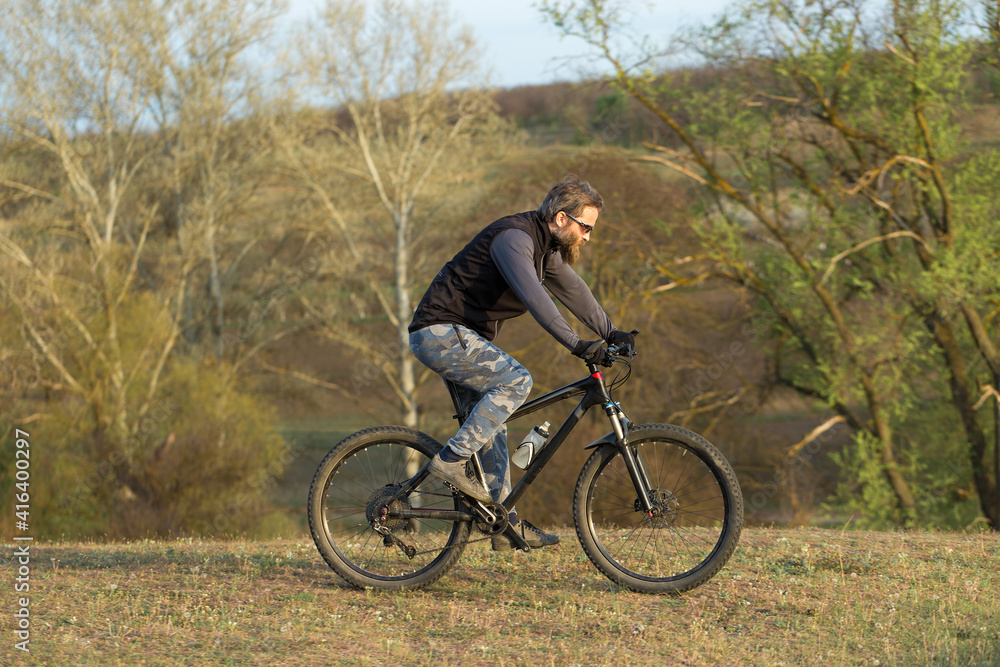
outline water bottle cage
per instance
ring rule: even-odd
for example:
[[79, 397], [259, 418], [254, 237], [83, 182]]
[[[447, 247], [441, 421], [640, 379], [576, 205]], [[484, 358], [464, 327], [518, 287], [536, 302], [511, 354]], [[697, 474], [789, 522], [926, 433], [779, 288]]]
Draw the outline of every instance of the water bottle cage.
[[526, 469], [534, 459], [534, 445], [530, 442], [522, 442], [517, 448], [510, 460], [521, 469]]
[[549, 422], [547, 421], [543, 424], [532, 429], [515, 451], [511, 459], [513, 463], [522, 469], [526, 469], [534, 459], [537, 452], [544, 446], [548, 439], [549, 435]]

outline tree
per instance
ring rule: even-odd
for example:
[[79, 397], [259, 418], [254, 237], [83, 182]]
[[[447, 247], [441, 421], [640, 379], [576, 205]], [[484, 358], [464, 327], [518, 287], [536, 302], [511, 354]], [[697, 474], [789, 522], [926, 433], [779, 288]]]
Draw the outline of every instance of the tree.
[[[261, 66], [252, 50], [266, 46], [283, 6], [273, 0], [243, 0], [220, 10], [218, 4], [204, 0], [188, 0], [181, 5], [166, 4], [163, 11], [178, 44], [160, 51], [165, 85], [157, 89], [151, 111], [163, 149], [152, 182], [159, 196], [151, 195], [160, 205], [166, 234], [176, 238], [184, 253], [199, 258], [192, 282], [204, 280], [208, 299], [197, 299], [189, 288], [185, 296], [185, 331], [191, 343], [202, 339], [204, 319], [209, 321], [211, 345], [217, 358], [222, 359], [226, 350], [224, 331], [229, 323], [226, 311], [227, 281], [261, 238], [256, 232], [240, 235], [232, 233], [250, 217], [256, 192], [273, 174], [269, 168], [271, 155], [270, 128], [273, 119], [286, 111], [292, 100], [268, 78], [268, 68]], [[230, 264], [224, 267], [224, 238], [237, 247]], [[255, 349], [229, 345], [234, 363]]]
[[[414, 289], [426, 283], [425, 270], [414, 252], [432, 218], [454, 215], [456, 207], [447, 187], [463, 172], [467, 173], [498, 132], [491, 95], [480, 84], [476, 46], [468, 29], [455, 29], [442, 4], [383, 1], [373, 11], [361, 0], [331, 0], [303, 42], [302, 64], [312, 99], [328, 102], [330, 111], [314, 111], [287, 139], [282, 160], [287, 171], [318, 207], [316, 233], [329, 233], [345, 252], [338, 265], [325, 267], [329, 275], [337, 275], [351, 305], [323, 307], [306, 298], [302, 301], [321, 324], [321, 334], [347, 347], [378, 370], [391, 386], [401, 408], [403, 424], [416, 427], [418, 419], [417, 390], [419, 384], [409, 347], [407, 327], [412, 316]], [[368, 306], [360, 306], [358, 293], [372, 297], [374, 313], [390, 322], [394, 341], [381, 348], [352, 321], [369, 317]]]
[[[183, 94], [187, 105], [220, 103], [217, 91], [227, 85], [225, 71], [198, 78], [201, 89], [179, 85], [217, 54], [184, 49], [192, 33], [225, 24], [225, 37], [243, 48], [250, 42], [244, 23], [224, 20], [239, 15], [246, 5], [234, 2], [218, 9], [192, 2], [176, 6], [191, 22], [172, 22], [173, 3], [47, 2], [26, 1], [6, 3], [0, 11], [0, 125], [6, 134], [0, 186], [18, 211], [10, 233], [0, 234], [0, 247], [9, 263], [0, 278], [5, 314], [4, 349], [21, 349], [20, 363], [34, 369], [33, 383], [15, 388], [14, 399], [31, 409], [53, 447], [50, 474], [42, 477], [54, 502], [47, 517], [53, 525], [74, 512], [69, 531], [121, 535], [198, 530], [198, 521], [210, 529], [228, 499], [242, 497], [239, 522], [225, 514], [228, 528], [245, 527], [260, 499], [282, 453], [263, 411], [227, 381], [194, 373], [197, 362], [181, 355], [185, 294], [200, 260], [190, 237], [175, 249], [151, 241], [163, 206], [143, 190], [158, 172], [171, 122], [164, 100]], [[218, 123], [206, 131], [206, 142], [218, 141]], [[229, 473], [214, 480], [203, 475], [222, 468]], [[198, 475], [185, 468], [198, 461]], [[189, 398], [204, 393], [196, 404]]]
[[[615, 81], [670, 128], [682, 149], [652, 146], [648, 158], [685, 175], [706, 193], [706, 218], [701, 230], [718, 272], [759, 296], [768, 317], [757, 320], [773, 342], [772, 357], [777, 380], [829, 406], [856, 431], [856, 448], [841, 461], [853, 479], [847, 490], [848, 504], [881, 520], [912, 521], [929, 508], [942, 483], [950, 455], [964, 449], [982, 511], [995, 529], [1000, 523], [996, 477], [989, 474], [987, 434], [999, 424], [981, 409], [980, 395], [996, 384], [996, 334], [989, 329], [998, 288], [993, 262], [1000, 241], [995, 224], [997, 209], [985, 185], [998, 177], [995, 154], [965, 152], [956, 119], [973, 45], [962, 31], [963, 3], [895, 0], [880, 21], [866, 3], [845, 1], [771, 1], [746, 3], [698, 36], [702, 54], [721, 76], [711, 89], [690, 90], [677, 75], [632, 69], [613, 45], [614, 15], [604, 1], [582, 3], [547, 3], [547, 16], [566, 31], [588, 40], [613, 67]], [[928, 406], [946, 406], [947, 422], [964, 433], [964, 443], [949, 443], [947, 427], [937, 427], [930, 443], [917, 425], [925, 414], [942, 415]], [[649, 64], [652, 53], [636, 59]]]

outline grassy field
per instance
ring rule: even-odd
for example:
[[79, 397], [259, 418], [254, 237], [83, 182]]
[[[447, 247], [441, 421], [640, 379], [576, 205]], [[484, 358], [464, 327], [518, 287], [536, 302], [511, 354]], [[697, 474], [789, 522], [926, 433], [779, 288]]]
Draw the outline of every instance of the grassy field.
[[564, 529], [560, 546], [528, 553], [493, 554], [484, 541], [471, 545], [457, 567], [438, 583], [422, 591], [392, 594], [351, 589], [323, 564], [309, 538], [263, 542], [172, 541], [119, 544], [35, 544], [30, 552], [30, 656], [14, 649], [15, 566], [9, 557], [3, 561], [0, 664], [79, 665], [324, 665], [328, 664], [781, 665], [799, 664], [896, 665], [997, 665], [1000, 661], [1000, 537], [986, 534], [869, 533], [814, 530], [747, 529], [733, 560], [715, 579], [683, 597], [645, 596], [616, 589], [588, 563], [571, 531]]

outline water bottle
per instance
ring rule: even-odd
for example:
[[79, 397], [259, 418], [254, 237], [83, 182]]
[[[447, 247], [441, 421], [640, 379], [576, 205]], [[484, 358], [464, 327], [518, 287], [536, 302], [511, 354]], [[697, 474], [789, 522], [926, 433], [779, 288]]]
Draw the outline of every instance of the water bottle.
[[517, 448], [511, 458], [513, 463], [522, 469], [526, 469], [534, 458], [536, 453], [543, 447], [549, 436], [549, 430], [550, 423], [546, 420], [542, 425], [534, 427], [528, 434]]

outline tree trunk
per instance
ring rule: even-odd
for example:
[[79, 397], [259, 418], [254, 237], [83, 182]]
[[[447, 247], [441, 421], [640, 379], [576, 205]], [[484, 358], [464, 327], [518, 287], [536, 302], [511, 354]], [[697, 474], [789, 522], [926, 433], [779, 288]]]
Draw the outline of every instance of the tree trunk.
[[958, 411], [970, 448], [969, 455], [973, 478], [980, 501], [981, 510], [995, 531], [1000, 529], [1000, 496], [996, 479], [990, 480], [987, 461], [987, 436], [977, 420], [974, 397], [969, 391], [970, 382], [965, 361], [954, 333], [949, 323], [944, 321], [934, 321], [928, 325], [944, 355], [950, 374], [950, 384], [953, 403]]
[[[994, 436], [994, 469], [993, 500], [993, 505], [995, 512], [992, 516], [986, 511], [986, 516], [990, 519], [991, 525], [994, 531], [1000, 531], [1000, 399], [994, 398], [994, 427], [995, 431]], [[994, 375], [994, 388], [1000, 387], [1000, 375]]]
[[396, 218], [396, 252], [395, 281], [398, 348], [400, 356], [398, 364], [401, 390], [403, 395], [402, 415], [404, 425], [411, 428], [417, 428], [416, 385], [414, 371], [413, 358], [409, 351], [409, 338], [408, 325], [412, 318], [412, 312], [410, 294], [408, 229], [409, 217], [406, 211], [400, 211]]
[[881, 444], [881, 461], [887, 479], [896, 497], [899, 507], [905, 512], [911, 512], [915, 507], [915, 501], [907, 483], [900, 471], [893, 447], [891, 430], [882, 415], [877, 405], [873, 405], [873, 418], [875, 422], [877, 436]]
[[[402, 413], [403, 425], [416, 429], [418, 425], [417, 397], [414, 369], [414, 359], [410, 351], [408, 326], [412, 316], [410, 293], [408, 227], [409, 217], [407, 211], [399, 211], [396, 216], [396, 250], [395, 275], [397, 332], [399, 357], [398, 365], [400, 390], [402, 395]], [[420, 463], [416, 456], [412, 456], [407, 463], [407, 475], [412, 476], [419, 472]]]
[[216, 229], [214, 214], [210, 214], [206, 235], [206, 244], [209, 256], [210, 267], [209, 272], [209, 290], [212, 298], [215, 315], [212, 330], [215, 345], [216, 357], [222, 359], [224, 349], [223, 342], [224, 306], [219, 270], [215, 239], [216, 235]]

